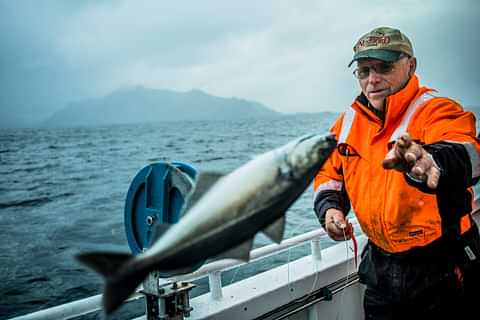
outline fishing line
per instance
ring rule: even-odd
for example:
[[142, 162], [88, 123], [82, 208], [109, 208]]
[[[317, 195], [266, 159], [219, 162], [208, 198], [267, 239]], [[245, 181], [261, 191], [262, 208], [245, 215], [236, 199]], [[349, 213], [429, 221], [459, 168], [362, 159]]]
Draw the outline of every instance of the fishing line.
[[[319, 277], [318, 262], [314, 260], [313, 265], [315, 276], [311, 288], [308, 294], [302, 298], [300, 299], [295, 300], [300, 302], [308, 300], [311, 297], [315, 290]], [[290, 299], [294, 299], [292, 297], [292, 291], [290, 279], [290, 251], [291, 247], [288, 248], [287, 275], [288, 287], [290, 298]], [[307, 224], [302, 224], [293, 229], [292, 234], [294, 235], [297, 230], [301, 227], [303, 227]], [[347, 237], [344, 234], [345, 238]]]
[[[318, 266], [317, 261], [313, 261], [313, 266], [315, 275], [314, 280], [312, 284], [312, 286], [308, 294], [302, 298], [295, 300], [300, 302], [309, 299], [310, 297], [313, 293], [317, 284], [317, 282], [319, 278]], [[288, 250], [288, 263], [287, 268], [288, 266], [288, 273], [287, 271], [288, 277], [288, 285], [290, 297], [292, 300], [292, 294], [291, 296], [292, 289], [290, 286], [290, 279], [289, 275], [290, 269], [290, 247]]]
[[[287, 261], [288, 273], [287, 271], [288, 279], [288, 284], [289, 290], [291, 293], [290, 282], [290, 259], [290, 251], [291, 247], [289, 247], [288, 250], [288, 256]], [[294, 236], [296, 231], [301, 228], [305, 227], [307, 224], [305, 223], [303, 224], [298, 225], [292, 230], [291, 234]], [[231, 280], [230, 283], [231, 284], [233, 283], [236, 277], [241, 266], [240, 266], [235, 269], [235, 270]]]
[[315, 289], [319, 275], [318, 269], [318, 265], [316, 259], [313, 263], [314, 270], [315, 274], [315, 277], [311, 288], [310, 291], [304, 300], [308, 299], [311, 296]]
[[[351, 266], [354, 262], [356, 267], [356, 260], [349, 261], [349, 251], [353, 251], [356, 259], [356, 248], [351, 248], [348, 244], [348, 240], [345, 232], [346, 228], [341, 228], [343, 233], [343, 238], [345, 242], [346, 254], [346, 270], [345, 283], [342, 289], [342, 292], [340, 298], [340, 302], [339, 306], [341, 307], [343, 305], [345, 297], [345, 291], [348, 286], [348, 283], [350, 278], [349, 274], [349, 270]], [[319, 278], [318, 265], [315, 260], [314, 265], [315, 273], [315, 277], [311, 288], [309, 293], [305, 297], [295, 300], [300, 302], [307, 300], [311, 296], [315, 289], [317, 282]], [[292, 300], [290, 277], [290, 248], [288, 248], [288, 261], [287, 268], [288, 285], [290, 297]], [[356, 247], [356, 241], [355, 237], [353, 233], [353, 227], [352, 230], [352, 240], [354, 243], [354, 247]], [[338, 320], [340, 315], [341, 309], [339, 309], [337, 313], [336, 318]]]
[[[292, 247], [288, 247], [287, 266], [287, 287], [289, 292], [290, 298], [290, 299], [294, 299], [292, 297], [292, 292], [293, 290], [291, 286], [290, 275], [290, 273], [291, 251]], [[305, 223], [303, 224], [298, 225], [291, 231], [292, 236], [295, 236], [295, 232], [299, 229], [304, 227], [308, 224]], [[302, 299], [303, 300], [307, 298], [310, 296], [316, 284], [318, 277], [318, 273], [316, 272], [314, 283], [310, 292], [307, 296], [306, 298]], [[316, 270], [316, 266], [315, 264], [315, 268]]]
[[298, 225], [290, 232], [291, 236], [292, 237], [296, 235], [296, 232], [297, 230], [306, 226], [310, 224], [304, 223], [299, 225]]
[[239, 267], [235, 268], [234, 273], [232, 276], [232, 278], [229, 284], [231, 285], [234, 281], [234, 279], [235, 279], [239, 269], [241, 268], [241, 266], [237, 266]]
[[[344, 302], [345, 293], [347, 286], [348, 288], [349, 274], [349, 251], [348, 240], [346, 236], [345, 229], [347, 228], [342, 228], [345, 243], [346, 251], [346, 271], [345, 284], [342, 289], [342, 294], [341, 292], [339, 307], [337, 312], [336, 319], [338, 320], [342, 309], [341, 306], [342, 306]], [[352, 232], [353, 234], [353, 229]]]
[[290, 250], [291, 248], [289, 246], [288, 250], [287, 267], [287, 285], [290, 298], [292, 301], [292, 292], [293, 290], [291, 286], [290, 277]]

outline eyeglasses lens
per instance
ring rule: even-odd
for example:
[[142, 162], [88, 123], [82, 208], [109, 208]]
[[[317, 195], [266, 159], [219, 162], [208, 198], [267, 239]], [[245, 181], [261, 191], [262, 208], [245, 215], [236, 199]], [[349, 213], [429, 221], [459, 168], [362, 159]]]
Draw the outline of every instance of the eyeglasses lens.
[[358, 68], [353, 72], [356, 77], [361, 80], [366, 79], [369, 75], [372, 68], [377, 74], [385, 75], [389, 73], [393, 70], [394, 65], [391, 63], [382, 62], [371, 66], [366, 67], [368, 66]]

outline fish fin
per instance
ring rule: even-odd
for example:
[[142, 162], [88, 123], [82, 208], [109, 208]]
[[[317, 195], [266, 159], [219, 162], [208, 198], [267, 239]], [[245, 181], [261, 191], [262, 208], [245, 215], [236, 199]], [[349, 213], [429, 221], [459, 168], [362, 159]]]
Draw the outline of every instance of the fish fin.
[[167, 223], [163, 223], [155, 222], [153, 226], [153, 231], [150, 238], [149, 243], [149, 247], [151, 247], [158, 239], [162, 237], [163, 234], [173, 226], [173, 224]]
[[[89, 252], [77, 255], [76, 257], [81, 263], [98, 272], [106, 279], [103, 296], [103, 307], [106, 314], [110, 314], [118, 308], [135, 290], [145, 278], [149, 272], [140, 268], [133, 268], [133, 256], [130, 254], [103, 252]], [[132, 267], [127, 265], [132, 264]]]
[[105, 285], [104, 290], [102, 301], [104, 311], [108, 315], [110, 314], [122, 305], [124, 301], [134, 293], [136, 289], [148, 275], [148, 271], [142, 270], [134, 270], [134, 268], [131, 268], [132, 271], [107, 280]]
[[200, 173], [196, 182], [193, 190], [190, 194], [187, 199], [187, 205], [185, 208], [184, 212], [188, 212], [189, 209], [194, 206], [199, 199], [221, 178], [225, 175], [218, 172], [203, 172]]
[[275, 221], [264, 229], [261, 231], [273, 241], [277, 243], [281, 242], [283, 238], [285, 228], [286, 220], [285, 214], [283, 214], [280, 218]]
[[226, 258], [236, 259], [244, 261], [249, 261], [250, 257], [250, 252], [253, 246], [253, 238], [250, 239], [228, 250], [221, 253], [221, 254], [217, 255], [215, 259], [219, 260], [220, 259], [228, 259]]
[[124, 265], [131, 259], [133, 258], [133, 255], [126, 253], [100, 252], [89, 252], [85, 253], [77, 254], [76, 259], [83, 264], [101, 274], [102, 276], [107, 278], [113, 275]]
[[188, 274], [193, 272], [197, 270], [203, 265], [205, 261], [202, 260], [202, 261], [196, 264], [174, 269], [172, 270], [164, 270], [158, 271], [160, 277], [165, 278], [169, 278], [173, 276]]

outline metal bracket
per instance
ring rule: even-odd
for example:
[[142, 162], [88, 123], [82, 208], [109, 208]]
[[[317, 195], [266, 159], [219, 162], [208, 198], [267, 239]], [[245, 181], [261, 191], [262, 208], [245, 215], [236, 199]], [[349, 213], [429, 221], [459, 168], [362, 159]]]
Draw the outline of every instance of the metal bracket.
[[146, 320], [182, 320], [186, 317], [190, 317], [190, 313], [193, 309], [190, 305], [189, 291], [195, 287], [194, 283], [184, 282], [174, 282], [165, 284], [161, 286], [159, 284], [159, 276], [157, 272], [151, 272], [143, 282], [143, 292], [145, 294], [146, 310]]

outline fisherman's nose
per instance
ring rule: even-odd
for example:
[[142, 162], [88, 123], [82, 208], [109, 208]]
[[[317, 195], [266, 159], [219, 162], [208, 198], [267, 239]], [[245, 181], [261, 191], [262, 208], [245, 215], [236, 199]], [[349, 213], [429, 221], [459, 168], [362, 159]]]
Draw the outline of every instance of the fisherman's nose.
[[369, 73], [368, 80], [369, 83], [378, 83], [382, 79], [380, 75], [372, 68]]

